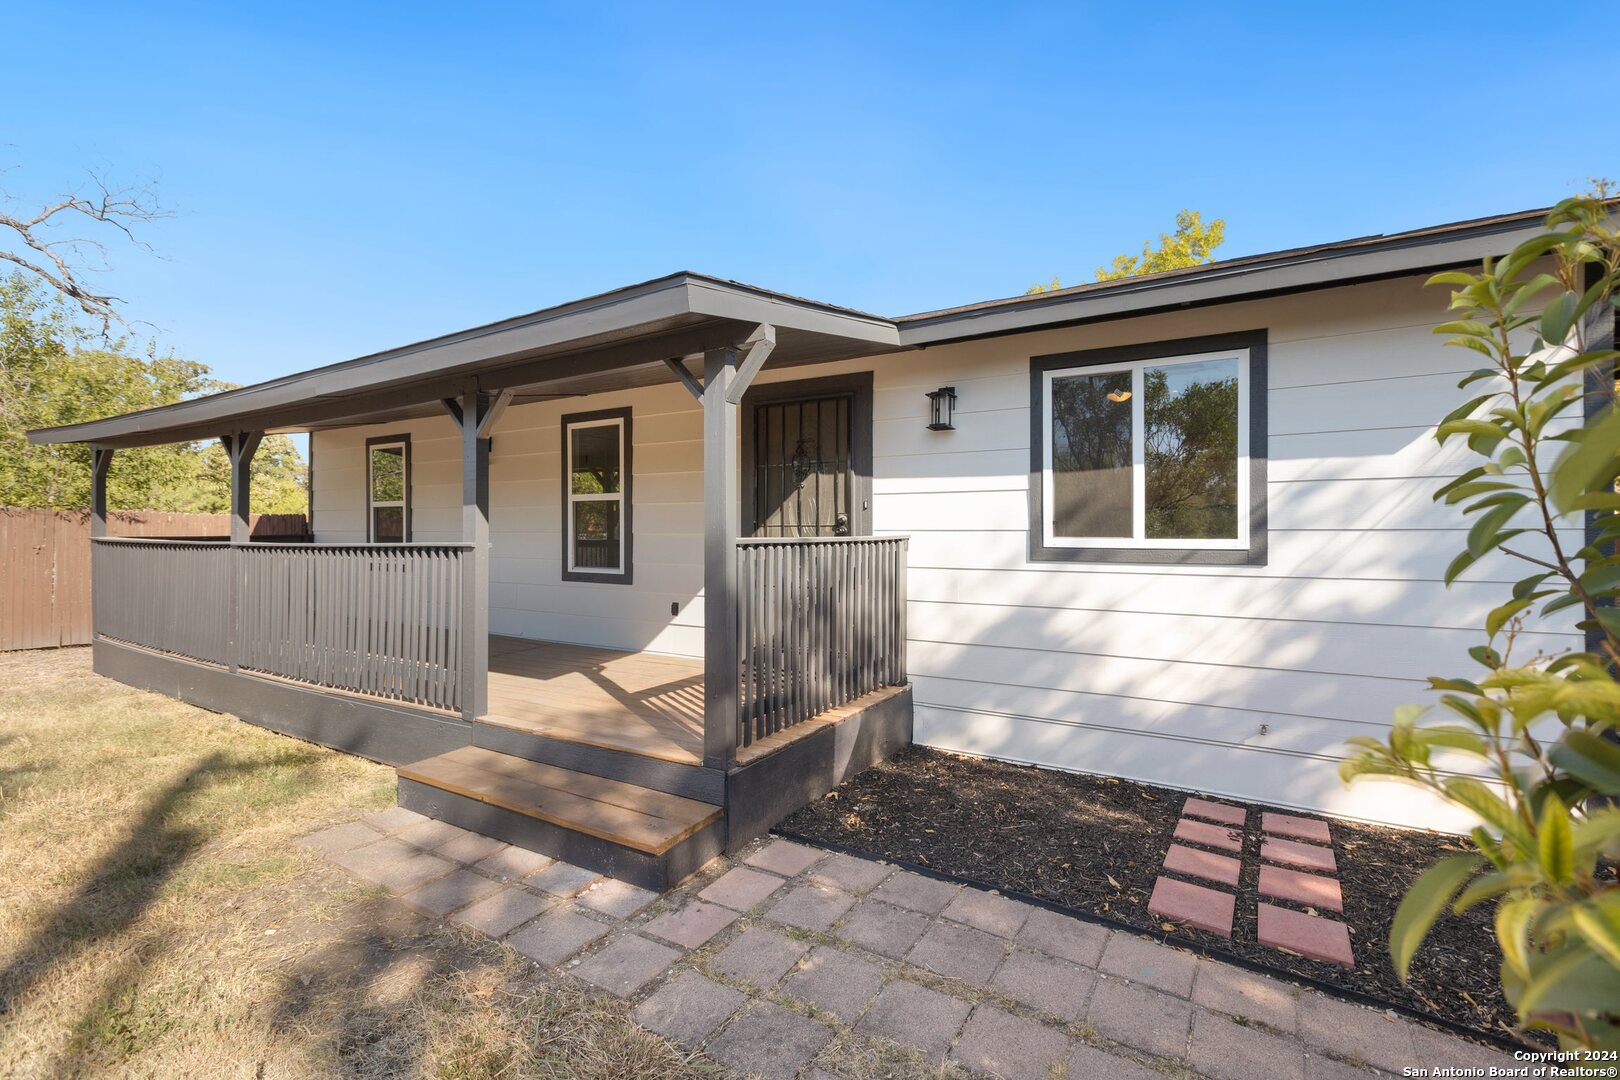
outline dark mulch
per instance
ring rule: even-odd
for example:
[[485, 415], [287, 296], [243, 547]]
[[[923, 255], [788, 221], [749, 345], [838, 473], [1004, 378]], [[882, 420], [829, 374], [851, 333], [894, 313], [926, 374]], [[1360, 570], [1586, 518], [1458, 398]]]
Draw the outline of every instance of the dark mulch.
[[867, 771], [779, 824], [781, 831], [920, 866], [1107, 917], [1187, 944], [1358, 993], [1408, 1011], [1429, 1014], [1481, 1031], [1505, 1035], [1514, 1018], [1499, 989], [1491, 905], [1441, 920], [1414, 960], [1412, 982], [1403, 987], [1388, 961], [1389, 924], [1409, 882], [1439, 857], [1465, 849], [1453, 837], [1330, 820], [1357, 966], [1353, 971], [1260, 946], [1256, 938], [1259, 821], [1251, 813], [1232, 940], [1163, 922], [1145, 909], [1187, 794], [1150, 785], [977, 759], [914, 747]]

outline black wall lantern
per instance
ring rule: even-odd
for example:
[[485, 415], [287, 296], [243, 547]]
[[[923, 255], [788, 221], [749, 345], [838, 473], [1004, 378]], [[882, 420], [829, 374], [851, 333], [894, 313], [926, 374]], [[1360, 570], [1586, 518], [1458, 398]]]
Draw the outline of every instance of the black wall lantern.
[[956, 394], [954, 387], [946, 386], [926, 394], [930, 402], [930, 422], [926, 428], [936, 431], [954, 430], [953, 417]]

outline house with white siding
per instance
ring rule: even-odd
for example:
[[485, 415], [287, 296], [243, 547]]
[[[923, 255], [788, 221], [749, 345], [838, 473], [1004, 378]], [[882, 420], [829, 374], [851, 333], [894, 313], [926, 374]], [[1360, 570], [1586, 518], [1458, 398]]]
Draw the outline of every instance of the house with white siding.
[[[504, 321], [161, 409], [32, 433], [33, 440], [94, 446], [96, 521], [105, 520], [105, 478], [120, 448], [219, 437], [232, 454], [235, 531], [227, 544], [98, 537], [95, 543], [95, 667], [104, 674], [399, 766], [400, 802], [422, 812], [646, 884], [667, 885], [907, 743], [1362, 819], [1435, 828], [1455, 823], [1402, 787], [1338, 782], [1347, 737], [1384, 732], [1397, 705], [1424, 699], [1426, 676], [1452, 673], [1515, 572], [1487, 558], [1449, 590], [1441, 581], [1467, 530], [1431, 491], [1461, 469], [1466, 449], [1432, 438], [1470, 364], [1433, 334], [1448, 299], [1425, 278], [1502, 254], [1541, 229], [1539, 210], [1218, 262], [1214, 264], [889, 319], [684, 271]], [[248, 467], [263, 432], [310, 433], [313, 544], [254, 543], [247, 533]], [[1537, 629], [1552, 650], [1576, 643], [1571, 625]]]

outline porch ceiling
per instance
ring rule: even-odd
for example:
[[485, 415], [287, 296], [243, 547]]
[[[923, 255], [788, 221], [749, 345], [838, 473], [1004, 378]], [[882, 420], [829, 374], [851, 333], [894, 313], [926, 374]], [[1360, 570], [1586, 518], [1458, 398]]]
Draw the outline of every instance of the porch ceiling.
[[110, 448], [181, 442], [255, 430], [289, 432], [390, 421], [440, 412], [439, 399], [459, 395], [474, 376], [482, 390], [512, 389], [518, 403], [675, 381], [664, 361], [742, 342], [760, 322], [775, 326], [777, 343], [768, 367], [780, 368], [901, 350], [896, 324], [880, 317], [684, 272], [508, 320], [207, 397], [95, 421], [29, 432], [32, 443], [93, 442]]

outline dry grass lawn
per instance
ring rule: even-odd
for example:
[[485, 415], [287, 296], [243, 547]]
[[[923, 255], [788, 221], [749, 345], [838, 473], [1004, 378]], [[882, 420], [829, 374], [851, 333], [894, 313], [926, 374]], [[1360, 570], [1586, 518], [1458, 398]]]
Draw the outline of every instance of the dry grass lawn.
[[515, 953], [475, 935], [420, 919], [292, 842], [318, 826], [359, 817], [393, 802], [393, 770], [287, 738], [92, 675], [87, 648], [0, 655], [0, 1076], [218, 1076], [673, 1077], [713, 1074], [629, 1022], [621, 1006], [544, 975]]

